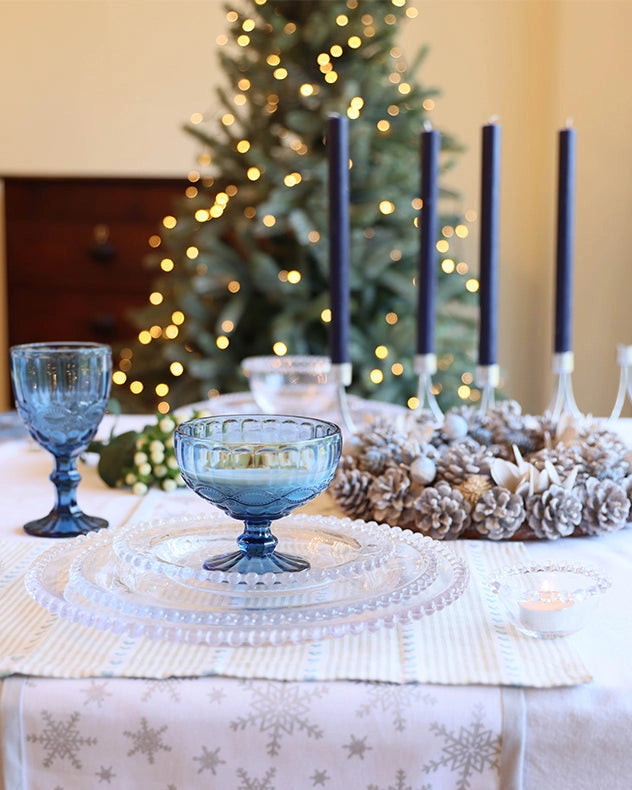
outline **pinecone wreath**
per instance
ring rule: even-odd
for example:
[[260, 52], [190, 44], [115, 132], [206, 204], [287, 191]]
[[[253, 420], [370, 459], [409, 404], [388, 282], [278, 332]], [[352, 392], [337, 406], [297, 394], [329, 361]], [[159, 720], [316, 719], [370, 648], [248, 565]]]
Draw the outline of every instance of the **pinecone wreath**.
[[632, 508], [632, 454], [623, 441], [602, 422], [583, 419], [553, 421], [550, 416], [523, 415], [517, 402], [504, 402], [483, 415], [469, 407], [449, 411], [439, 426], [427, 414], [411, 415], [407, 423], [379, 421], [364, 426], [348, 443], [329, 490], [345, 514], [353, 518], [379, 521], [441, 539], [460, 537], [497, 540], [556, 539], [573, 535], [601, 535], [626, 527]]

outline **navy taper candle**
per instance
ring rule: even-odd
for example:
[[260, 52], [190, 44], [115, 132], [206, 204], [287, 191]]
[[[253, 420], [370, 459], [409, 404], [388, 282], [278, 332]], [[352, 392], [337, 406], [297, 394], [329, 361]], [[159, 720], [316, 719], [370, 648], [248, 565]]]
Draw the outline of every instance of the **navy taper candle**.
[[555, 325], [555, 353], [563, 353], [572, 350], [572, 305], [573, 281], [574, 212], [575, 170], [576, 132], [573, 128], [564, 128], [559, 133], [558, 171], [557, 224], [556, 269]]
[[417, 354], [434, 354], [435, 337], [436, 266], [436, 244], [438, 224], [438, 161], [440, 146], [440, 135], [437, 130], [425, 129], [421, 134], [421, 193], [422, 205], [419, 218], [420, 226], [420, 242], [418, 260], [418, 301], [417, 324]]
[[497, 322], [498, 300], [498, 253], [499, 231], [500, 175], [501, 128], [498, 124], [490, 123], [482, 128], [482, 168], [480, 224], [480, 263], [479, 296], [480, 313], [479, 322], [479, 365], [484, 366], [497, 364]]
[[329, 204], [329, 274], [331, 321], [330, 326], [330, 357], [333, 364], [346, 363], [350, 362], [349, 349], [350, 311], [349, 302], [350, 280], [349, 207], [349, 164], [348, 141], [348, 122], [346, 117], [335, 114], [328, 117], [326, 139], [329, 180], [328, 188]]

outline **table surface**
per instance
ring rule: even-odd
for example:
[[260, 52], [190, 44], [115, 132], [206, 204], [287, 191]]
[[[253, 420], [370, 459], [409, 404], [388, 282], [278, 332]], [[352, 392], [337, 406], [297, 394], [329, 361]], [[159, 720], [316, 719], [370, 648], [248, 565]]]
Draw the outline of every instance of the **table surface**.
[[[632, 734], [632, 533], [627, 529], [609, 536], [524, 544], [533, 559], [595, 564], [612, 578], [612, 588], [601, 600], [598, 616], [582, 631], [567, 638], [588, 669], [593, 680], [579, 685], [549, 688], [473, 684], [381, 683], [352, 680], [318, 681], [282, 681], [259, 677], [255, 665], [251, 678], [223, 676], [166, 679], [101, 677], [67, 679], [13, 676], [3, 680], [1, 708], [3, 779], [6, 788], [147, 787], [180, 790], [201, 781], [212, 787], [270, 790], [291, 787], [343, 787], [404, 790], [542, 789], [629, 788], [632, 765], [629, 745]], [[0, 442], [0, 465], [5, 503], [0, 529], [4, 550], [39, 544], [47, 547], [56, 542], [26, 536], [22, 523], [41, 515], [52, 503], [51, 458], [19, 435]], [[126, 491], [108, 489], [99, 478], [93, 465], [83, 465], [79, 501], [87, 511], [103, 513], [114, 526], [132, 520], [144, 501]], [[468, 662], [468, 645], [453, 646], [460, 660]], [[0, 628], [20, 628], [18, 623], [4, 622]], [[85, 626], [73, 625], [78, 639]]]

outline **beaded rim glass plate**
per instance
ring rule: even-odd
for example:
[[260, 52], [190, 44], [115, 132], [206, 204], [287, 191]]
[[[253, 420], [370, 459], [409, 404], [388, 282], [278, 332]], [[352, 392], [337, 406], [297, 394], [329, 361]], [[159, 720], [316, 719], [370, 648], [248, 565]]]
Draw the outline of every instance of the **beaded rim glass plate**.
[[[456, 601], [463, 593], [470, 577], [466, 566], [450, 549], [424, 536], [390, 527], [394, 549], [389, 559], [375, 570], [303, 588], [292, 585], [239, 586], [218, 582], [185, 581], [136, 569], [116, 556], [112, 543], [113, 530], [92, 534], [45, 551], [28, 570], [25, 580], [27, 591], [44, 608], [69, 620], [122, 634], [195, 644], [219, 646], [295, 644], [390, 627], [429, 616]], [[322, 517], [312, 516], [315, 524]]]
[[120, 559], [136, 568], [166, 575], [172, 578], [248, 585], [285, 584], [301, 587], [368, 572], [381, 566], [393, 554], [394, 546], [389, 526], [332, 517], [319, 517], [316, 524], [310, 516], [295, 514], [275, 522], [274, 531], [281, 550], [308, 560], [311, 568], [302, 571], [258, 574], [232, 571], [207, 571], [201, 566], [208, 557], [232, 551], [241, 526], [236, 520], [220, 512], [209, 516], [199, 516], [173, 520], [132, 523], [117, 530], [113, 537], [113, 548]]

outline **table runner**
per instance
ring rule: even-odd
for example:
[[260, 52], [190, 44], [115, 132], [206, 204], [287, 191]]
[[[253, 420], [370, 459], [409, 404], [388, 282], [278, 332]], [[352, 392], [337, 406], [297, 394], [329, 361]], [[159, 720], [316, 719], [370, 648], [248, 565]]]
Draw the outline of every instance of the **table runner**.
[[[48, 677], [139, 677], [156, 678], [212, 675], [287, 680], [367, 680], [399, 683], [476, 684], [514, 685], [542, 687], [575, 685], [592, 679], [573, 645], [573, 637], [557, 640], [534, 640], [516, 633], [504, 619], [495, 596], [487, 586], [488, 576], [499, 567], [526, 560], [526, 552], [523, 544], [455, 541], [450, 546], [470, 567], [471, 579], [465, 594], [448, 608], [415, 622], [373, 632], [303, 644], [274, 647], [213, 648], [122, 636], [69, 622], [48, 613], [27, 596], [22, 578], [29, 565], [46, 547], [41, 543], [34, 544], [8, 540], [0, 542], [2, 565], [0, 580], [0, 675], [21, 674]], [[134, 514], [133, 522], [200, 512], [198, 498], [186, 490], [170, 496], [157, 492], [144, 499]]]

